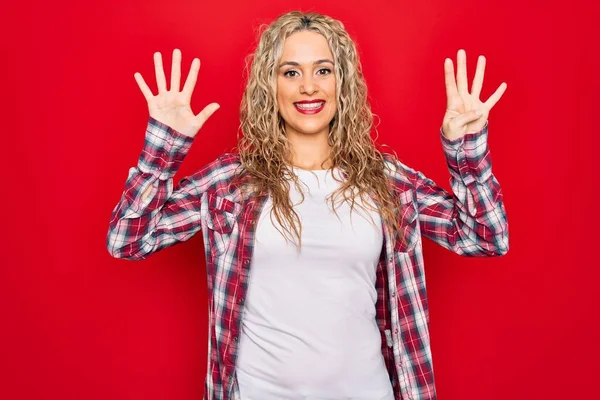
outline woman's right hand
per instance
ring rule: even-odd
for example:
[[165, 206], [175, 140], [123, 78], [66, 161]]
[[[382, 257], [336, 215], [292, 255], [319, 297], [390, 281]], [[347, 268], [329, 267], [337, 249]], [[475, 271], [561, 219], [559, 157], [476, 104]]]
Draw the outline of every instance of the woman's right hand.
[[167, 91], [165, 75], [162, 62], [161, 52], [154, 53], [154, 62], [158, 93], [155, 97], [139, 72], [134, 73], [134, 77], [147, 102], [150, 116], [162, 123], [187, 136], [194, 137], [206, 121], [220, 106], [216, 103], [209, 104], [196, 116], [192, 111], [190, 105], [192, 94], [196, 83], [201, 61], [195, 57], [182, 90], [180, 92], [181, 59], [181, 53], [180, 49], [174, 49], [173, 54], [170, 87]]

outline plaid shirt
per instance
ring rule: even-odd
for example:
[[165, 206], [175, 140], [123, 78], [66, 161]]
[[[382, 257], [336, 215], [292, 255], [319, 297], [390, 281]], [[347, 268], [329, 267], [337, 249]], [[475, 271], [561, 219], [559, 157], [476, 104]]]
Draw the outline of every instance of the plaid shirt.
[[[134, 260], [140, 260], [155, 252], [188, 239], [202, 230], [205, 245], [209, 302], [208, 360], [204, 400], [240, 400], [235, 372], [238, 342], [252, 256], [256, 222], [267, 197], [252, 198], [242, 204], [239, 190], [228, 185], [241, 166], [236, 154], [225, 154], [193, 174], [182, 179], [174, 189], [173, 178], [194, 140], [187, 137], [150, 117], [147, 128], [144, 147], [136, 166], [130, 169], [122, 197], [112, 212], [107, 235], [107, 249], [113, 257]], [[389, 179], [399, 189], [397, 199], [401, 205], [401, 222], [404, 238], [392, 234], [389, 226], [383, 225], [384, 243], [376, 276], [377, 301], [376, 318], [382, 337], [382, 352], [394, 391], [395, 399], [422, 400], [436, 399], [429, 332], [429, 315], [421, 240], [422, 235], [458, 254], [468, 256], [498, 256], [508, 252], [508, 228], [501, 189], [491, 170], [491, 160], [487, 144], [487, 124], [482, 130], [453, 141], [446, 139], [440, 129], [441, 140], [450, 174], [452, 193], [445, 191], [421, 173], [386, 155], [386, 163], [390, 168]]]

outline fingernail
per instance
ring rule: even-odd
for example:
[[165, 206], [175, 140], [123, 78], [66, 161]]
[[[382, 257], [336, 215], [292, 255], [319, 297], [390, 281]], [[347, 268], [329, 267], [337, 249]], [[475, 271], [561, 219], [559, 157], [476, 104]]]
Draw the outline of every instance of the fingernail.
[[477, 109], [479, 110], [476, 110], [476, 115], [479, 116], [483, 115], [483, 111], [481, 109]]

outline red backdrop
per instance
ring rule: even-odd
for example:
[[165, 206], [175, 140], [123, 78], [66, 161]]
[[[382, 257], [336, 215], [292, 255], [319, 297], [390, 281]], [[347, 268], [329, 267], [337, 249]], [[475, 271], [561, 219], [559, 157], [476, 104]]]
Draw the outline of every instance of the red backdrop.
[[292, 5], [277, 1], [165, 1], [45, 2], [38, 0], [3, 5], [2, 40], [2, 223], [0, 285], [0, 399], [200, 399], [206, 367], [207, 304], [205, 270], [201, 235], [137, 263], [110, 258], [104, 244], [110, 212], [120, 197], [129, 167], [135, 165], [143, 141], [148, 109], [132, 75], [139, 70], [154, 89], [152, 52], [162, 51], [169, 74], [172, 48], [182, 48], [185, 76], [195, 55], [203, 62], [192, 106], [197, 112], [210, 101], [222, 104], [200, 133], [176, 180], [190, 173], [235, 145], [239, 103], [243, 87], [243, 57], [254, 49], [256, 27], [295, 6], [340, 18], [358, 43], [375, 113], [380, 116], [379, 141], [391, 145], [405, 162], [450, 189], [438, 133], [445, 107], [443, 60], [466, 48], [470, 83], [479, 53], [488, 57], [482, 98], [486, 99], [505, 80], [509, 88], [490, 116], [489, 139], [496, 175], [503, 187], [510, 228], [510, 250], [507, 256], [492, 259], [462, 258], [428, 241], [424, 242], [431, 322], [431, 339], [438, 394], [442, 399], [568, 399], [592, 397], [599, 354], [597, 228], [598, 135], [596, 130], [599, 59], [592, 2], [456, 1], [308, 1]]

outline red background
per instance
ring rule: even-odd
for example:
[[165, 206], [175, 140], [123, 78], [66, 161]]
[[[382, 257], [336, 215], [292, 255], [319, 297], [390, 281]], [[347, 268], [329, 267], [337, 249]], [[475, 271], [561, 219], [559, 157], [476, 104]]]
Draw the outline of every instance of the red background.
[[443, 399], [571, 399], [592, 397], [599, 367], [597, 218], [598, 135], [594, 128], [598, 112], [598, 23], [591, 2], [505, 1], [305, 1], [295, 4], [272, 1], [166, 1], [44, 2], [38, 0], [3, 4], [2, 39], [2, 221], [0, 289], [0, 399], [200, 399], [206, 367], [207, 303], [202, 235], [138, 262], [111, 259], [104, 245], [110, 213], [119, 198], [130, 166], [134, 166], [143, 142], [148, 109], [132, 75], [139, 70], [154, 90], [152, 52], [162, 51], [169, 75], [172, 48], [182, 49], [185, 77], [195, 55], [203, 61], [192, 105], [196, 112], [213, 100], [222, 105], [200, 133], [176, 180], [190, 173], [235, 145], [239, 104], [243, 87], [243, 57], [254, 49], [256, 27], [295, 7], [322, 12], [342, 20], [358, 43], [375, 113], [381, 117], [379, 142], [391, 145], [405, 162], [450, 189], [438, 133], [445, 107], [443, 59], [456, 59], [456, 50], [466, 48], [470, 83], [478, 54], [485, 54], [487, 62], [482, 99], [486, 99], [505, 80], [509, 88], [490, 115], [489, 140], [496, 175], [503, 187], [510, 228], [510, 251], [505, 257], [490, 259], [462, 258], [428, 241], [424, 242], [431, 322], [431, 339], [438, 394]]

